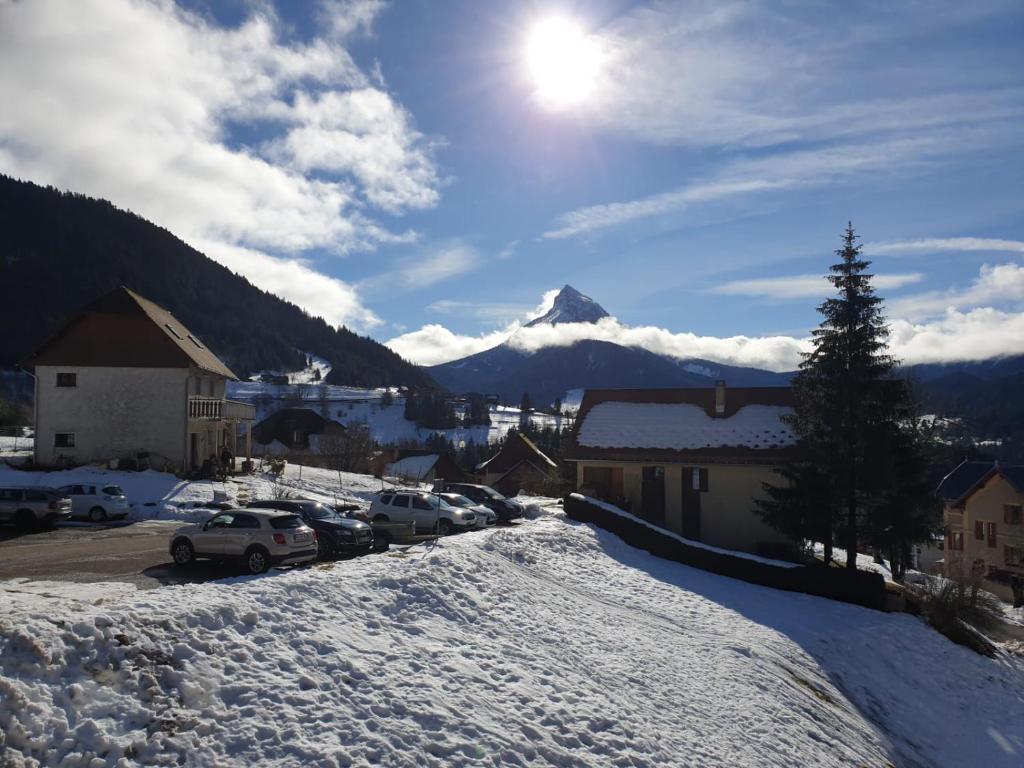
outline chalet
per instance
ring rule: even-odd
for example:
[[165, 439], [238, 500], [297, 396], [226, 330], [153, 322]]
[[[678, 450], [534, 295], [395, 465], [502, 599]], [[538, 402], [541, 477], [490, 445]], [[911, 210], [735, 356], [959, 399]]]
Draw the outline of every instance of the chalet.
[[559, 479], [559, 468], [556, 462], [540, 451], [532, 441], [520, 432], [510, 432], [502, 447], [495, 456], [477, 466], [476, 472], [483, 475], [483, 482], [506, 496], [515, 496], [521, 490], [534, 493], [543, 493]]
[[690, 539], [720, 547], [780, 557], [792, 550], [792, 542], [765, 524], [755, 512], [755, 499], [766, 497], [761, 484], [781, 481], [774, 470], [795, 454], [798, 440], [781, 418], [792, 412], [793, 399], [790, 388], [728, 388], [721, 382], [713, 388], [585, 390], [570, 443], [568, 458], [576, 464], [576, 485], [581, 493], [607, 501], [652, 523]]
[[944, 502], [945, 549], [943, 568], [945, 576], [953, 578], [979, 577], [984, 588], [1008, 600], [1019, 598], [1024, 574], [1024, 465], [1002, 465], [997, 462], [964, 461], [942, 480], [936, 493]]
[[447, 482], [465, 482], [469, 477], [448, 454], [413, 450], [399, 451], [393, 461], [386, 464], [383, 470], [384, 477], [395, 478], [408, 482], [431, 483], [441, 478]]
[[253, 437], [256, 442], [265, 446], [277, 443], [291, 451], [307, 451], [316, 446], [323, 435], [345, 435], [346, 429], [342, 424], [325, 418], [318, 413], [308, 408], [285, 408], [275, 412], [253, 428]]
[[251, 427], [254, 407], [224, 398], [227, 380], [237, 380], [233, 372], [170, 312], [122, 286], [90, 303], [68, 320], [63, 327], [22, 364], [35, 376], [35, 462], [41, 465], [68, 465], [125, 460], [160, 469], [187, 472], [198, 468], [227, 445], [237, 457], [240, 426], [245, 425], [244, 455], [251, 456]]

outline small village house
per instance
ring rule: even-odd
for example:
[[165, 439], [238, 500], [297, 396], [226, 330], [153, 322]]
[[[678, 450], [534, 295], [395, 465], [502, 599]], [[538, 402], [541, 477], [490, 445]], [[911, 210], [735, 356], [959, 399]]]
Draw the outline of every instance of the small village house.
[[284, 408], [275, 412], [259, 423], [253, 429], [253, 438], [259, 445], [272, 447], [277, 446], [291, 451], [300, 452], [318, 448], [320, 440], [325, 436], [336, 436], [343, 437], [347, 431], [344, 425], [329, 419], [308, 408]]
[[395, 451], [384, 464], [382, 472], [384, 477], [397, 479], [405, 482], [420, 483], [432, 483], [436, 480], [443, 480], [447, 482], [465, 482], [470, 478], [447, 453], [440, 453], [414, 449]]
[[936, 492], [944, 503], [945, 545], [944, 574], [951, 578], [980, 578], [984, 588], [1007, 600], [1019, 598], [1024, 574], [1024, 465], [1001, 465], [997, 462], [964, 461], [942, 480]]
[[[45, 466], [132, 460], [140, 465], [186, 473], [200, 468], [206, 460], [219, 455], [226, 444], [235, 456], [251, 456], [251, 424], [254, 417], [254, 406], [225, 399], [226, 382], [238, 377], [187, 328], [168, 311], [127, 288], [121, 286], [84, 307], [22, 364], [35, 376], [35, 462]], [[246, 426], [243, 446], [239, 434], [241, 425]]]
[[774, 470], [795, 455], [797, 438], [781, 418], [792, 412], [793, 400], [790, 388], [728, 388], [721, 382], [713, 388], [585, 390], [567, 455], [576, 464], [576, 485], [581, 493], [607, 501], [651, 523], [693, 540], [724, 548], [780, 557], [792, 552], [793, 543], [761, 520], [755, 511], [755, 499], [764, 498], [763, 483], [777, 484], [781, 480]]
[[559, 465], [546, 455], [527, 437], [520, 432], [515, 431], [509, 433], [499, 452], [493, 457], [477, 466], [476, 471], [483, 476], [483, 482], [506, 496], [516, 496], [520, 490], [530, 493], [546, 493], [553, 483], [557, 483], [559, 479]]

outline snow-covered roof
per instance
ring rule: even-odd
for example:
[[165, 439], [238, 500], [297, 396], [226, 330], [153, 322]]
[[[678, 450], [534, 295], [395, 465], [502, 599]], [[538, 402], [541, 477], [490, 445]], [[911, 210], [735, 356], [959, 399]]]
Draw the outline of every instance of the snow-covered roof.
[[673, 450], [692, 450], [734, 447], [761, 449], [789, 447], [797, 443], [796, 437], [780, 417], [793, 412], [791, 407], [772, 405], [746, 405], [727, 418], [713, 418], [700, 406], [687, 403], [611, 402], [597, 403], [589, 410], [579, 428], [577, 442], [579, 446], [598, 448], [651, 448]]
[[421, 480], [426, 477], [439, 459], [439, 454], [428, 454], [426, 455], [409, 456], [387, 465], [384, 475], [413, 480]]

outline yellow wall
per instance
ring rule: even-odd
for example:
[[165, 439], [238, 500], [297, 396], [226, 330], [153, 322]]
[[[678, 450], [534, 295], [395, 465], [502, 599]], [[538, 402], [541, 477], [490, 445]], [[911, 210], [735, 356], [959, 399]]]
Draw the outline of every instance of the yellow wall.
[[[983, 561], [986, 569], [991, 566], [1007, 571], [1024, 574], [1024, 568], [1007, 566], [1004, 557], [1004, 547], [1009, 546], [1024, 549], [1024, 526], [1009, 526], [1004, 521], [1004, 504], [1024, 504], [1024, 494], [1019, 492], [1002, 477], [997, 475], [991, 479], [980, 489], [968, 498], [963, 513], [963, 534], [964, 552], [948, 552], [947, 557], [947, 568], [962, 568], [966, 574], [977, 560]], [[996, 547], [989, 547], [986, 539], [979, 540], [975, 538], [975, 525], [977, 521], [996, 523]], [[1002, 591], [993, 589], [998, 593], [1002, 595]]]
[[[759, 543], [786, 544], [787, 540], [783, 535], [766, 525], [754, 511], [754, 499], [766, 497], [761, 486], [763, 482], [776, 483], [780, 480], [771, 467], [756, 465], [716, 465], [653, 463], [646, 466], [665, 466], [666, 498], [665, 527], [677, 533], [682, 533], [682, 487], [684, 467], [700, 467], [708, 469], [708, 491], [701, 494], [701, 541], [716, 546], [743, 551], [755, 552]], [[577, 488], [583, 486], [583, 472], [586, 467], [622, 467], [624, 476], [624, 492], [632, 512], [637, 515], [641, 509], [642, 493], [642, 463], [579, 461], [577, 465]]]

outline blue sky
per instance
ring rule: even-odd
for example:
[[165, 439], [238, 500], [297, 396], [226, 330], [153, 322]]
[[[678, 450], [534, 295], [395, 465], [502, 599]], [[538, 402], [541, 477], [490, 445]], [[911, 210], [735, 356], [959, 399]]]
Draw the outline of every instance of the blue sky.
[[[420, 0], [299, 3], [28, 0], [0, 5], [0, 95], [0, 171], [110, 199], [155, 221], [241, 274], [314, 312], [383, 340], [414, 361], [435, 364], [504, 340], [565, 282], [592, 296], [617, 318], [595, 334], [678, 356], [695, 355], [780, 369], [791, 367], [817, 319], [814, 309], [825, 293], [820, 280], [847, 220], [853, 221], [870, 253], [894, 324], [893, 352], [912, 362], [1024, 353], [1024, 130], [1024, 9], [1019, 2], [811, 3], [448, 2]], [[524, 348], [570, 341], [594, 329], [564, 328], [558, 333], [515, 333]], [[552, 83], [585, 58], [583, 77], [553, 98]], [[552, 33], [555, 49], [527, 54], [540, 29]]]

